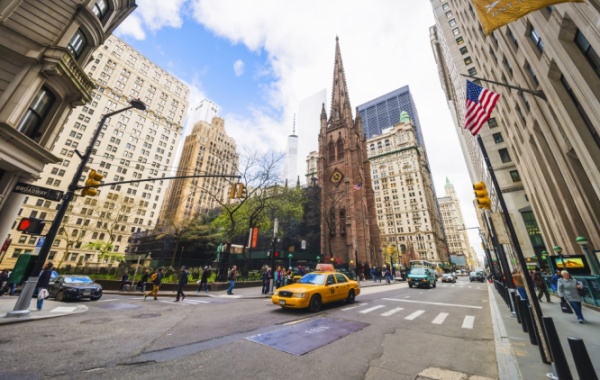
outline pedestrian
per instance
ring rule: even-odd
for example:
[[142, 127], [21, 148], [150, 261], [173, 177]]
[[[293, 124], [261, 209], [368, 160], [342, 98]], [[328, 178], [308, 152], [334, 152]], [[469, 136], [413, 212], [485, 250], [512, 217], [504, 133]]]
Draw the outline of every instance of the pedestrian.
[[385, 276], [387, 284], [390, 284], [391, 282], [391, 273], [389, 269], [386, 269], [385, 274]]
[[201, 278], [197, 292], [200, 292], [202, 289], [203, 284], [205, 287], [205, 291], [208, 292], [209, 290], [208, 283], [208, 279], [210, 275], [210, 270], [208, 266], [205, 266], [202, 273]]
[[513, 282], [522, 300], [528, 301], [527, 302], [528, 306], [530, 304], [529, 303], [526, 292], [524, 286], [524, 282], [522, 276], [522, 274], [517, 270], [515, 270], [512, 274]]
[[538, 291], [538, 295], [537, 296], [540, 302], [544, 302], [542, 300], [542, 296], [545, 295], [546, 301], [549, 303], [551, 303], [550, 295], [545, 281], [539, 268], [537, 268], [537, 269], [534, 273], [533, 277], [533, 281]]
[[234, 287], [237, 275], [237, 266], [235, 265], [234, 264], [231, 270], [228, 275], [229, 287], [226, 294], [233, 295], [233, 291], [232, 293]]
[[37, 284], [37, 310], [41, 311], [43, 306], [44, 300], [48, 295], [48, 289], [50, 285], [50, 279], [52, 274], [53, 262], [46, 262], [43, 267], [43, 269], [39, 276]]
[[557, 287], [558, 281], [561, 277], [561, 271], [558, 269], [557, 269], [551, 280], [551, 286], [554, 292], [557, 292]]
[[262, 294], [268, 294], [269, 290], [269, 285], [268, 271], [269, 267], [265, 265], [262, 270], [261, 276], [262, 286]]
[[285, 268], [282, 268], [282, 286], [286, 286], [288, 281], [288, 276], [287, 272]]
[[375, 267], [371, 267], [370, 271], [371, 277], [374, 283], [375, 281], [376, 283], [376, 277], [375, 272], [376, 274], [376, 269]]
[[159, 299], [157, 297], [160, 286], [162, 281], [163, 276], [163, 272], [161, 267], [150, 277], [150, 281], [151, 281], [153, 285], [153, 290], [145, 294], [144, 299], [145, 301], [148, 296], [152, 295], [154, 297], [154, 301], [155, 300]]
[[140, 290], [141, 292], [145, 292], [146, 285], [149, 279], [150, 275], [148, 270], [145, 270], [140, 280], [137, 284], [137, 290]]
[[560, 272], [562, 276], [558, 281], [557, 288], [558, 296], [567, 301], [575, 313], [578, 319], [578, 322], [582, 324], [584, 323], [584, 318], [582, 312], [582, 307], [581, 305], [582, 297], [579, 290], [583, 290], [583, 285], [581, 282], [574, 280], [571, 276], [568, 271], [564, 270]]
[[274, 274], [274, 286], [273, 290], [282, 286], [282, 280], [283, 282], [281, 266], [278, 266], [276, 271]]
[[180, 300], [180, 295], [182, 302], [185, 298], [185, 292], [184, 294], [183, 290], [186, 284], [187, 286], [189, 274], [185, 266], [182, 266], [180, 270], [178, 285], [176, 299], [174, 302], [179, 302]]
[[126, 269], [124, 273], [123, 273], [121, 282], [120, 291], [124, 291], [125, 290], [125, 286], [129, 283], [129, 275]]

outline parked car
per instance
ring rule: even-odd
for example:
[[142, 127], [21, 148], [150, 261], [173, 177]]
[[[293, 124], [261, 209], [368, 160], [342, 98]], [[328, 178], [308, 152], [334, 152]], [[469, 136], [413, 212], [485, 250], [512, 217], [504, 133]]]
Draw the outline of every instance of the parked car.
[[277, 288], [272, 297], [272, 303], [283, 308], [291, 308], [298, 309], [307, 308], [312, 312], [320, 311], [321, 305], [339, 301], [345, 301], [348, 303], [353, 303], [356, 296], [360, 294], [360, 288], [358, 282], [350, 279], [344, 274], [334, 271], [315, 271], [305, 275], [295, 283], [283, 287]]
[[456, 279], [454, 275], [451, 273], [444, 273], [442, 277], [442, 282], [445, 282], [456, 283]]
[[54, 298], [58, 301], [75, 300], [79, 300], [84, 298], [88, 298], [93, 301], [100, 299], [102, 295], [102, 286], [94, 282], [90, 277], [81, 275], [64, 275], [59, 277], [50, 285], [49, 292], [49, 298]]
[[480, 271], [473, 271], [472, 273], [471, 271], [469, 276], [470, 282], [476, 281], [483, 282], [485, 281], [485, 277], [484, 272]]

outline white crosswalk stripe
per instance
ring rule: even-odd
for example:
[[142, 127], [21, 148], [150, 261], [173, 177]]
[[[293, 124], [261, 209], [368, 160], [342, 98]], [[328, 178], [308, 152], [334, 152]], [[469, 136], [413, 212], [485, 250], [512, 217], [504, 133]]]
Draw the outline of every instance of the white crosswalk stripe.
[[474, 322], [475, 318], [474, 316], [465, 316], [462, 326], [462, 328], [469, 329], [473, 329]]
[[441, 313], [430, 323], [437, 324], [442, 324], [449, 314], [447, 313]]
[[404, 318], [404, 319], [409, 320], [413, 320], [420, 316], [422, 314], [426, 312], [423, 310], [418, 310], [416, 311]]
[[360, 311], [360, 313], [364, 314], [369, 313], [375, 310], [385, 307], [384, 305], [380, 305], [372, 307], [371, 308]]
[[402, 310], [404, 310], [404, 308], [402, 308], [398, 307], [386, 312], [381, 314], [381, 316], [386, 316], [384, 317], [390, 316]]

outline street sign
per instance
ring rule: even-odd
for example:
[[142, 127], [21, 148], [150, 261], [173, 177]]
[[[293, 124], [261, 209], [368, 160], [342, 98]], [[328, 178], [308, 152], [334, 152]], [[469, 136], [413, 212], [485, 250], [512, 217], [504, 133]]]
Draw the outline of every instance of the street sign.
[[49, 200], [58, 201], [62, 199], [64, 192], [62, 191], [36, 186], [30, 184], [18, 182], [15, 187], [13, 191], [17, 193], [35, 196], [42, 197]]

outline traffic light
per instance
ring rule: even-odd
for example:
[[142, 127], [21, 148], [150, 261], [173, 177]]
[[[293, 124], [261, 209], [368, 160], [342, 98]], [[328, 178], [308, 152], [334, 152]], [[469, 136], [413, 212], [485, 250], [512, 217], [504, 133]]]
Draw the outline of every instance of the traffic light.
[[96, 196], [99, 192], [95, 189], [100, 186], [100, 182], [103, 178], [103, 175], [99, 173], [94, 170], [90, 170], [89, 175], [88, 173], [88, 178], [85, 183], [86, 188], [83, 189], [81, 193], [82, 196]]
[[229, 195], [229, 199], [235, 199], [236, 193], [237, 184], [232, 184]]
[[22, 218], [17, 227], [17, 231], [25, 232], [25, 234], [40, 235], [45, 225], [41, 219], [31, 218]]
[[477, 207], [479, 208], [491, 210], [491, 202], [486, 186], [484, 182], [478, 182], [473, 185], [473, 187], [476, 198]]
[[238, 183], [237, 186], [237, 190], [236, 197], [240, 199], [246, 197], [246, 188], [242, 183]]
[[279, 251], [275, 251], [274, 254], [274, 258], [279, 258]]

